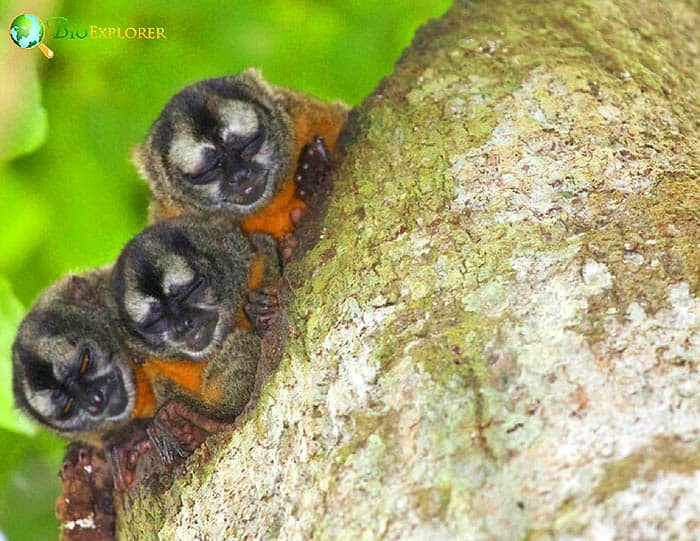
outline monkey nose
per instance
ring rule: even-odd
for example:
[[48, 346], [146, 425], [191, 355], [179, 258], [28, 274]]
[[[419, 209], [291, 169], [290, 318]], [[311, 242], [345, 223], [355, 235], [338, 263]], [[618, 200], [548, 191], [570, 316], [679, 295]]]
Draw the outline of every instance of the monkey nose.
[[193, 319], [189, 316], [184, 316], [178, 320], [175, 324], [175, 329], [177, 334], [180, 335], [187, 333], [194, 325]]
[[250, 170], [244, 167], [235, 170], [229, 178], [229, 183], [233, 185], [239, 185], [245, 182], [250, 176]]
[[104, 408], [106, 404], [104, 393], [100, 390], [94, 390], [91, 394], [89, 400], [89, 404], [87, 408], [89, 413], [95, 415], [99, 414]]

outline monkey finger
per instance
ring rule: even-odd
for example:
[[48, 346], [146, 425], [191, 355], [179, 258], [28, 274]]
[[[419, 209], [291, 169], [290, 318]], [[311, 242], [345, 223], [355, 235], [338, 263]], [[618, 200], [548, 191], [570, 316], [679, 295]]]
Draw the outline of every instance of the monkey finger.
[[134, 480], [133, 473], [126, 468], [125, 459], [123, 453], [117, 446], [113, 446], [108, 449], [113, 473], [114, 486], [118, 491], [123, 491], [130, 487]]
[[158, 453], [159, 456], [164, 464], [170, 466], [180, 461], [187, 456], [187, 454], [177, 438], [166, 424], [155, 417], [152, 424], [146, 430], [150, 440]]
[[252, 290], [248, 295], [248, 300], [251, 307], [266, 310], [274, 309], [276, 311], [279, 305], [277, 288], [273, 287], [266, 287], [260, 289]]
[[300, 207], [296, 207], [290, 210], [290, 217], [291, 219], [294, 224], [298, 224], [302, 219], [306, 213], [305, 209], [299, 208]]
[[270, 329], [271, 323], [278, 311], [278, 306], [276, 302], [274, 305], [254, 304], [249, 303], [245, 305], [244, 310], [254, 329], [258, 335], [263, 335]]
[[181, 402], [176, 401], [172, 401], [167, 406], [173, 414], [177, 415], [182, 419], [188, 422], [189, 428], [197, 427], [202, 429], [210, 434], [218, 433], [230, 427], [230, 423], [209, 417], [200, 413]]
[[323, 136], [317, 135], [312, 140], [311, 148], [310, 152], [318, 156], [319, 159], [329, 165], [330, 161], [329, 152]]
[[141, 450], [145, 448], [143, 442], [149, 439], [144, 427], [144, 422], [140, 421], [134, 421], [130, 425], [115, 433], [109, 435], [103, 439], [112, 466], [115, 488], [121, 491], [125, 490], [131, 486], [135, 479], [134, 470], [140, 456], [144, 453]]
[[293, 254], [294, 250], [298, 246], [298, 241], [294, 235], [288, 234], [282, 238], [279, 242], [280, 246], [280, 250], [283, 263], [287, 263], [291, 258]]
[[180, 401], [173, 400], [161, 408], [154, 418], [154, 424], [158, 424], [162, 430], [166, 430], [169, 434], [178, 444], [183, 453], [182, 457], [190, 453], [200, 446], [206, 438], [212, 434], [220, 432], [229, 427], [229, 423], [210, 418], [196, 411]]

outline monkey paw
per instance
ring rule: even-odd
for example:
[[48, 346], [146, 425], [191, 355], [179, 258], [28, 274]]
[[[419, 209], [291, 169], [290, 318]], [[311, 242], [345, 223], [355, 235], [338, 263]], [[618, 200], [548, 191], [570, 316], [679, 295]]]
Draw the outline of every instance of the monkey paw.
[[[330, 169], [330, 156], [323, 137], [316, 135], [310, 143], [304, 146], [300, 154], [295, 175], [296, 197], [311, 206], [318, 200], [323, 190], [323, 183]], [[289, 262], [298, 244], [298, 240], [293, 234], [289, 234], [280, 240], [280, 249], [283, 263]], [[294, 207], [290, 211], [290, 220], [296, 227], [308, 212], [307, 208]]]
[[78, 541], [96, 539], [108, 541], [114, 539], [115, 531], [115, 514], [112, 491], [113, 487], [111, 470], [103, 454], [88, 445], [74, 442], [67, 447], [60, 476], [63, 484], [63, 491], [56, 501], [55, 514], [61, 525], [61, 541]]
[[[291, 259], [294, 252], [298, 245], [298, 241], [296, 237], [292, 234], [287, 234], [281, 239], [280, 239], [279, 243], [282, 260], [284, 264], [288, 263]], [[294, 209], [298, 210], [303, 213], [302, 209]]]
[[174, 464], [181, 461], [203, 443], [205, 439], [211, 435], [222, 431], [231, 426], [229, 423], [213, 419], [194, 410], [182, 402], [176, 401], [171, 401], [161, 408], [156, 414], [151, 425], [147, 430], [164, 463]]
[[244, 308], [246, 314], [250, 320], [257, 334], [262, 335], [269, 330], [272, 321], [279, 311], [278, 293], [276, 287], [264, 287], [250, 292], [248, 296], [248, 302]]
[[[304, 146], [300, 155], [295, 178], [296, 190], [296, 194], [300, 199], [305, 200], [308, 195], [314, 192], [317, 187], [324, 179], [330, 168], [330, 162], [329, 153], [324, 141], [323, 137], [317, 135], [313, 138], [312, 142]], [[293, 215], [291, 220], [295, 221]]]
[[153, 444], [142, 422], [134, 422], [129, 426], [110, 436], [104, 442], [111, 461], [115, 488], [121, 491], [125, 490], [131, 486], [135, 479], [135, 469], [139, 458], [150, 450]]

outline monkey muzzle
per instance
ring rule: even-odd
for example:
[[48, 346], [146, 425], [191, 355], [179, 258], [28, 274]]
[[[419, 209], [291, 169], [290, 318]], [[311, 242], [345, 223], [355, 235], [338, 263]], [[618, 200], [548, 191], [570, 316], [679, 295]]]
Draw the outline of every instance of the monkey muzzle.
[[212, 342], [219, 318], [217, 312], [201, 311], [195, 314], [190, 314], [180, 319], [176, 325], [175, 332], [175, 340], [180, 343], [185, 345], [187, 350], [196, 353], [204, 351]]
[[129, 399], [121, 370], [115, 370], [104, 376], [90, 381], [89, 384], [83, 386], [78, 396], [82, 405], [91, 416], [109, 418], [121, 417], [124, 413], [128, 405]]
[[227, 182], [223, 183], [222, 191], [226, 199], [236, 204], [243, 205], [249, 205], [258, 201], [264, 193], [268, 182], [268, 175], [261, 167], [254, 164], [233, 171], [227, 178]]

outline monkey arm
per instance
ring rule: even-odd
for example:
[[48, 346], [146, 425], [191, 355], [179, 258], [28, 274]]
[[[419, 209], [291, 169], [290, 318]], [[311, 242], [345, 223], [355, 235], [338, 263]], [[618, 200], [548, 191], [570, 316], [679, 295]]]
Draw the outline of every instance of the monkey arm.
[[229, 335], [222, 346], [213, 359], [208, 362], [203, 377], [203, 383], [201, 393], [201, 404], [202, 412], [218, 419], [233, 420], [243, 409], [250, 398], [253, 389], [257, 367], [261, 349], [261, 339], [251, 331], [242, 329], [234, 329]]
[[[320, 144], [332, 152], [335, 147], [340, 131], [347, 118], [349, 108], [342, 102], [325, 102], [307, 94], [275, 86], [276, 98], [291, 118], [293, 126], [296, 146], [295, 153], [297, 157], [286, 182], [273, 200], [266, 207], [242, 222], [242, 229], [247, 232], [257, 231], [271, 234], [279, 241], [294, 231], [296, 219], [293, 215], [302, 216], [306, 210], [307, 206], [302, 196], [328, 169], [328, 150], [324, 154], [325, 160], [322, 166], [318, 166], [318, 157], [313, 155]], [[305, 169], [310, 162], [314, 171], [307, 173]], [[305, 186], [299, 191], [297, 183], [300, 179]], [[310, 176], [314, 177], [314, 182], [305, 182]], [[318, 167], [322, 168], [323, 173], [319, 174]]]
[[[163, 404], [145, 431], [164, 465], [171, 465], [180, 462], [200, 445], [210, 435], [226, 429], [248, 402], [253, 390], [260, 351], [260, 338], [248, 329], [234, 329], [227, 338], [218, 352], [210, 361], [203, 363], [192, 363], [202, 367], [199, 386], [195, 387], [187, 382], [159, 377], [154, 382], [157, 396]], [[127, 463], [127, 468], [134, 469], [135, 464]]]
[[281, 266], [278, 251], [277, 243], [269, 235], [257, 233], [253, 233], [247, 236], [253, 245], [255, 252], [248, 285], [250, 289], [258, 289], [263, 288], [276, 287], [281, 275]]
[[256, 369], [261, 347], [260, 338], [249, 329], [235, 328], [226, 338], [215, 355], [209, 361], [149, 362], [149, 369], [154, 370], [151, 378], [158, 405], [162, 406], [173, 400], [181, 401], [201, 413], [215, 418], [232, 420], [243, 408], [249, 397], [254, 381]]
[[260, 351], [260, 339], [249, 329], [234, 329], [211, 360], [205, 362], [187, 361], [168, 362], [152, 360], [145, 367], [149, 374], [155, 403], [158, 410], [152, 419], [136, 419], [128, 426], [106, 439], [104, 444], [111, 459], [116, 489], [123, 490], [128, 488], [138, 476], [138, 464], [142, 456], [152, 450], [157, 453], [161, 463], [168, 468], [183, 461], [192, 452], [211, 434], [224, 430], [244, 407], [251, 395]]
[[260, 233], [248, 235], [255, 249], [255, 253], [249, 281], [249, 291], [244, 311], [254, 330], [260, 335], [264, 334], [269, 328], [272, 320], [279, 310], [277, 295], [277, 287], [281, 274], [281, 267], [279, 259], [277, 244], [272, 237]]

